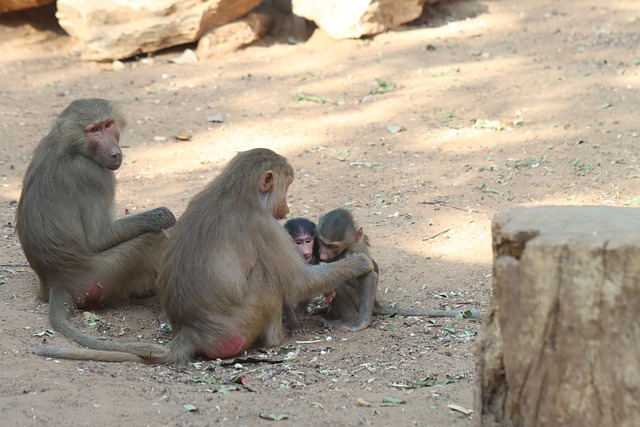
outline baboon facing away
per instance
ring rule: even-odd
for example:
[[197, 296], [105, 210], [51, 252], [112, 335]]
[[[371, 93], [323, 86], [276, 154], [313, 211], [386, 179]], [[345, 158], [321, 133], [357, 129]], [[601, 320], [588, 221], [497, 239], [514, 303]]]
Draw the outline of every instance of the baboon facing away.
[[171, 232], [158, 280], [163, 307], [172, 325], [174, 335], [168, 353], [160, 356], [140, 357], [122, 353], [66, 349], [55, 347], [38, 347], [39, 355], [68, 358], [119, 361], [130, 360], [149, 363], [185, 363], [200, 355], [211, 359], [231, 357], [255, 345], [276, 346], [283, 340], [282, 310], [283, 302], [295, 302], [332, 289], [346, 280], [365, 274], [374, 267], [367, 255], [357, 254], [328, 265], [308, 265], [297, 252], [289, 235], [277, 220], [285, 217], [288, 212], [286, 193], [293, 180], [293, 170], [285, 158], [267, 149], [259, 148], [239, 153], [214, 180], [192, 199]]
[[83, 308], [110, 304], [135, 293], [143, 294], [153, 289], [160, 257], [167, 240], [162, 230], [175, 224], [173, 213], [162, 207], [113, 221], [116, 179], [113, 172], [122, 165], [122, 153], [119, 146], [120, 132], [124, 127], [125, 122], [115, 105], [104, 99], [80, 99], [74, 101], [60, 114], [50, 132], [38, 144], [26, 172], [16, 215], [16, 231], [27, 259], [40, 281], [39, 298], [49, 302], [49, 317], [53, 328], [85, 347], [96, 349], [131, 352], [137, 354], [149, 354], [151, 346], [132, 343], [118, 343], [101, 341], [83, 333], [68, 321], [75, 307]]
[[379, 270], [377, 264], [370, 255], [368, 238], [363, 232], [363, 228], [356, 225], [352, 215], [348, 210], [340, 208], [329, 212], [321, 217], [317, 226], [317, 237], [319, 257], [320, 261], [331, 263], [353, 253], [361, 253], [370, 258], [374, 266], [374, 270], [356, 278], [347, 280], [336, 288], [336, 293], [329, 306], [329, 315], [334, 319], [326, 323], [340, 325], [350, 331], [359, 331], [369, 326], [373, 314], [384, 315], [424, 316], [433, 317], [455, 317], [466, 314], [476, 318], [477, 312], [473, 311], [467, 312], [456, 310], [413, 310], [390, 308], [379, 303], [376, 297]]

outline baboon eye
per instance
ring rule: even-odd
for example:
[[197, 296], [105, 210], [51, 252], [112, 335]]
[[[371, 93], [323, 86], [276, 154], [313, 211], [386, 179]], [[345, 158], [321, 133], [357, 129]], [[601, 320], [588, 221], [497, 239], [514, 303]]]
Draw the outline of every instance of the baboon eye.
[[98, 133], [100, 130], [100, 128], [98, 127], [92, 127], [90, 131], [92, 133]]

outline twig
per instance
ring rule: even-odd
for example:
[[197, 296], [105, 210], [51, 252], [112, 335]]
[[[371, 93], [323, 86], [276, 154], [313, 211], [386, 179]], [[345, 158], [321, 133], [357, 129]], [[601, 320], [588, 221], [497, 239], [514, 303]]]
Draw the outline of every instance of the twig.
[[441, 201], [433, 201], [431, 202], [427, 201], [418, 202], [421, 204], [433, 205], [437, 205], [447, 207], [458, 210], [466, 212], [468, 212], [468, 210], [447, 204]]
[[437, 237], [446, 233], [452, 229], [450, 228], [447, 229], [432, 236], [431, 237], [423, 238], [422, 241], [425, 241], [433, 239]]
[[349, 165], [352, 166], [364, 166], [368, 167], [379, 166], [383, 165], [383, 163], [375, 162], [350, 162]]
[[309, 340], [307, 341], [296, 341], [296, 344], [308, 344], [322, 342], [326, 341], [324, 340]]

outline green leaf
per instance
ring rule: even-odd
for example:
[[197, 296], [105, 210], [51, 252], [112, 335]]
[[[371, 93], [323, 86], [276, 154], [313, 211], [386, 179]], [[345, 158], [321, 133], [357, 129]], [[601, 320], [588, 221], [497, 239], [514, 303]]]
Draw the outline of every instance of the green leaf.
[[640, 204], [640, 196], [637, 196], [624, 202], [625, 205], [633, 205]]
[[399, 388], [415, 388], [412, 386], [408, 385], [405, 383], [390, 383], [389, 386]]
[[389, 133], [395, 134], [406, 130], [405, 128], [399, 125], [389, 124], [391, 125], [387, 125], [386, 128]]
[[185, 410], [192, 412], [197, 411], [197, 407], [191, 404], [185, 404], [184, 407]]
[[383, 399], [383, 403], [387, 403], [392, 405], [395, 406], [400, 404], [405, 403], [405, 401], [401, 399], [392, 397], [385, 396]]
[[[523, 167], [525, 166], [533, 168], [540, 166], [540, 165], [543, 162], [535, 157], [532, 157], [530, 160], [526, 161], [516, 161], [514, 165], [517, 168]], [[545, 160], [547, 159], [542, 159]]]
[[231, 386], [223, 386], [217, 389], [216, 392], [220, 394], [224, 394], [228, 393], [232, 391], [237, 391], [241, 388], [240, 387], [233, 385]]
[[487, 129], [502, 130], [505, 128], [504, 127], [501, 121], [497, 120], [479, 119], [474, 119], [474, 123], [471, 127], [478, 129]]
[[330, 103], [332, 101], [328, 98], [316, 95], [311, 95], [303, 93], [298, 93], [293, 99], [294, 102], [300, 102], [305, 101], [314, 102], [320, 104]]
[[464, 372], [460, 372], [453, 376], [454, 377], [449, 377], [444, 380], [439, 384], [444, 385], [454, 383], [460, 381], [461, 381], [467, 377], [466, 373]]
[[215, 384], [215, 380], [208, 378], [201, 377], [197, 377], [192, 379], [193, 382], [198, 383]]
[[288, 414], [284, 414], [266, 413], [261, 413], [259, 416], [260, 418], [275, 421], [279, 421], [284, 420], [289, 418]]
[[436, 380], [433, 376], [429, 375], [429, 376], [417, 380], [414, 385], [415, 388], [427, 387], [431, 387], [435, 385], [436, 384]]
[[369, 91], [371, 95], [383, 94], [384, 93], [393, 91], [395, 89], [395, 85], [391, 82], [388, 82], [381, 78], [374, 78], [375, 82], [377, 86], [370, 89], [370, 91]]
[[100, 321], [100, 317], [95, 314], [91, 312], [86, 311], [82, 313], [87, 323], [87, 327], [94, 329], [98, 327]]
[[503, 196], [504, 194], [504, 192], [490, 188], [485, 184], [480, 185], [480, 189], [484, 191], [484, 192], [496, 194]]
[[472, 319], [476, 318], [473, 311], [471, 310], [467, 310], [462, 313], [462, 318], [465, 319]]

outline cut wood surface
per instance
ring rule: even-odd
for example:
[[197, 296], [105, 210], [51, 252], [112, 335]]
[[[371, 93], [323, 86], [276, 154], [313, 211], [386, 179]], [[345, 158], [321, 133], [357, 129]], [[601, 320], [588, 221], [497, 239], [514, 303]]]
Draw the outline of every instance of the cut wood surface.
[[640, 417], [640, 319], [640, 209], [596, 206], [570, 207], [549, 206], [545, 207], [507, 209], [498, 213], [492, 222], [494, 261], [493, 299], [477, 350], [476, 415], [476, 424], [483, 426], [636, 426]]

